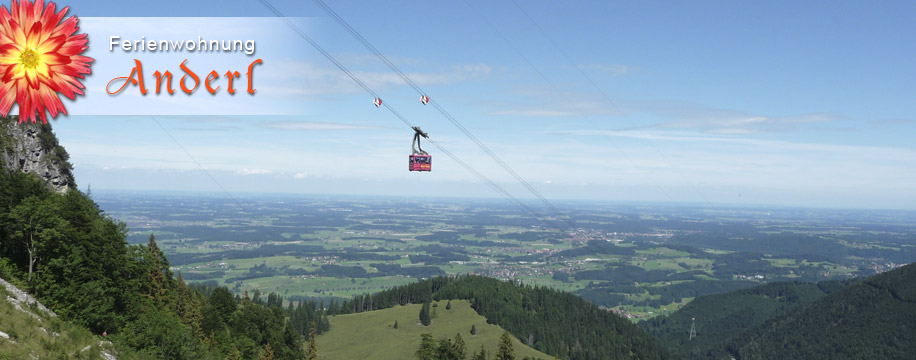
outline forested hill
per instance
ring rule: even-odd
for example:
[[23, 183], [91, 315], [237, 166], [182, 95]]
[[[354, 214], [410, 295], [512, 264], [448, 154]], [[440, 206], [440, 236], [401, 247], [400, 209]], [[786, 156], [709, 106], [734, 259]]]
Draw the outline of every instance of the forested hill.
[[[725, 350], [741, 333], [795, 307], [810, 303], [844, 287], [848, 283], [839, 281], [826, 281], [818, 284], [797, 282], [780, 282], [767, 284], [722, 294], [710, 295], [697, 298], [673, 314], [659, 317], [640, 322], [638, 325], [655, 337], [662, 346], [687, 359], [732, 358]], [[695, 324], [696, 336], [690, 339], [691, 324]]]
[[789, 311], [742, 334], [728, 349], [734, 357], [740, 360], [767, 359], [913, 359], [916, 352], [916, 263], [867, 278], [809, 304]]
[[[146, 245], [129, 245], [126, 241], [127, 230], [124, 224], [107, 216], [88, 195], [77, 190], [72, 179], [63, 180], [69, 169], [66, 151], [58, 143], [49, 125], [17, 124], [10, 118], [0, 118], [0, 145], [4, 161], [0, 161], [0, 277], [27, 291], [60, 316], [60, 320], [46, 321], [17, 313], [8, 306], [0, 310], [0, 350], [0, 358], [99, 358], [99, 350], [77, 353], [73, 346], [97, 341], [94, 336], [106, 336], [115, 349], [106, 349], [125, 359], [306, 359], [304, 334], [314, 321], [317, 333], [328, 329], [322, 306], [312, 303], [289, 304], [284, 310], [282, 298], [272, 293], [265, 298], [233, 295], [224, 287], [196, 289], [171, 272], [168, 260], [159, 249], [152, 234]], [[60, 334], [49, 341], [41, 334]], [[64, 340], [74, 338], [66, 334], [76, 334], [75, 341], [66, 344]], [[49, 177], [52, 168], [59, 172]]]
[[[687, 359], [912, 359], [916, 351], [916, 263], [858, 281], [827, 281], [816, 284], [804, 283], [774, 283], [723, 294], [700, 297], [673, 314], [639, 323], [665, 347]], [[692, 318], [696, 319], [696, 336], [692, 341], [689, 337]]]
[[399, 305], [423, 303], [433, 300], [469, 300], [473, 308], [490, 323], [501, 326], [523, 342], [541, 352], [564, 359], [576, 360], [607, 359], [668, 359], [670, 355], [659, 347], [649, 335], [627, 320], [617, 315], [600, 309], [595, 305], [575, 295], [548, 288], [527, 286], [480, 276], [469, 275], [457, 277], [439, 277], [397, 287], [371, 295], [359, 296], [342, 305], [342, 312], [359, 312], [388, 308]]

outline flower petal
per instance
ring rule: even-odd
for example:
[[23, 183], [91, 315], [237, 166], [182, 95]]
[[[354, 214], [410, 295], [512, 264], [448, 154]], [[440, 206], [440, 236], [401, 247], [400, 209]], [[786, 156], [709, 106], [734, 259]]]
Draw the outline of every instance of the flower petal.
[[26, 69], [25, 72], [25, 77], [28, 82], [30, 88], [35, 89], [33, 90], [38, 90], [40, 86], [39, 75], [37, 69]]
[[36, 21], [30, 28], [26, 36], [26, 47], [33, 48], [37, 47], [40, 43], [41, 23]]
[[4, 73], [2, 78], [0, 78], [0, 81], [5, 82], [12, 82], [16, 74], [16, 69], [19, 65], [12, 65], [7, 67], [5, 72]]
[[66, 42], [66, 36], [62, 35], [58, 35], [49, 38], [41, 43], [36, 49], [37, 52], [41, 54], [52, 52], [57, 52]]
[[12, 106], [15, 102], [16, 98], [15, 82], [4, 82], [0, 84], [0, 115], [7, 116], [11, 110]]

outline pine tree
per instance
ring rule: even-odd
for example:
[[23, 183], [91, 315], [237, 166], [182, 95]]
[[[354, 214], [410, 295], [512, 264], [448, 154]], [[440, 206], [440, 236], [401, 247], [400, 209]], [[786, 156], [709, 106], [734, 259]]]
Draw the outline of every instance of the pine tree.
[[430, 309], [430, 305], [428, 302], [423, 304], [420, 311], [419, 316], [421, 323], [425, 326], [429, 326], [431, 323]]
[[452, 307], [451, 304], [450, 300], [449, 300], [446, 306], [446, 310], [451, 310]]
[[439, 360], [464, 360], [458, 356], [459, 354], [453, 343], [450, 339], [444, 338], [439, 340], [438, 345], [436, 352], [437, 353], [436, 358]]
[[477, 331], [476, 330], [476, 326], [472, 324], [472, 326], [470, 330], [470, 334], [473, 336], [475, 336]]
[[488, 360], [488, 358], [485, 350], [483, 344], [481, 344], [481, 348], [480, 348], [479, 352], [475, 353], [472, 358], [471, 360]]
[[398, 321], [396, 320], [393, 326], [394, 329], [398, 329], [399, 325], [398, 327]]
[[190, 327], [195, 333], [203, 335], [200, 331], [202, 319], [201, 302], [196, 293], [190, 289], [184, 281], [181, 273], [179, 273], [178, 278], [177, 292], [176, 311], [182, 322]]
[[325, 313], [321, 318], [319, 323], [318, 332], [320, 334], [330, 330], [330, 325], [327, 313]]
[[515, 360], [516, 358], [514, 351], [513, 345], [511, 340], [511, 336], [508, 332], [504, 332], [500, 339], [498, 347], [498, 351], [495, 360]]
[[467, 348], [466, 344], [458, 332], [452, 342], [452, 346], [456, 355], [458, 359], [462, 360], [466, 359], [467, 355]]
[[273, 360], [274, 354], [273, 350], [270, 344], [271, 343], [267, 343], [263, 352], [258, 356], [259, 360]]
[[437, 347], [436, 343], [431, 334], [427, 333], [421, 334], [421, 344], [415, 355], [418, 360], [438, 360]]
[[222, 322], [228, 321], [229, 317], [237, 308], [237, 302], [229, 290], [224, 287], [217, 287], [211, 294], [209, 300], [210, 304], [214, 309]]
[[238, 360], [242, 359], [241, 351], [237, 348], [236, 344], [232, 344], [229, 352], [227, 356], [227, 360]]
[[147, 296], [161, 305], [167, 303], [168, 279], [167, 275], [171, 277], [167, 262], [163, 263], [165, 256], [158, 247], [156, 243], [154, 234], [151, 233], [148, 241], [146, 261], [147, 259], [149, 282], [150, 280]]
[[313, 321], [311, 324], [311, 329], [309, 335], [309, 343], [307, 351], [307, 360], [318, 360], [317, 347], [317, 339], [316, 341], [317, 334], [316, 327], [316, 323]]

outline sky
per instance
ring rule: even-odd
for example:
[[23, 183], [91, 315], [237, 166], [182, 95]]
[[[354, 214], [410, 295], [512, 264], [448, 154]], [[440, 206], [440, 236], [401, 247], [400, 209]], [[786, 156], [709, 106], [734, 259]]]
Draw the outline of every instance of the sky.
[[[773, 206], [916, 209], [916, 66], [916, 2], [793, 1], [741, 2], [472, 1], [447, 2], [392, 2], [346, 1], [327, 4], [510, 167], [547, 198]], [[434, 158], [432, 173], [411, 173], [406, 170], [412, 130], [384, 108], [375, 108], [369, 95], [256, 0], [135, 3], [108, 1], [65, 2], [90, 36], [90, 51], [97, 61], [89, 78], [87, 95], [67, 104], [71, 114], [52, 123], [74, 166], [78, 185], [95, 189], [209, 191], [230, 194], [250, 192], [416, 196], [498, 197], [502, 196], [432, 145], [424, 144]], [[272, 1], [273, 5], [413, 124], [421, 126], [436, 142], [520, 199], [534, 196], [431, 105], [421, 105], [418, 94], [311, 1]], [[144, 67], [176, 71], [183, 58], [202, 70], [236, 68], [243, 74], [253, 56], [265, 60], [256, 73], [260, 94], [199, 94], [141, 98], [134, 87], [115, 97], [104, 94], [104, 85], [114, 76], [127, 76], [134, 57], [144, 59]], [[184, 38], [257, 39], [258, 54], [150, 54], [107, 51], [108, 35]]]

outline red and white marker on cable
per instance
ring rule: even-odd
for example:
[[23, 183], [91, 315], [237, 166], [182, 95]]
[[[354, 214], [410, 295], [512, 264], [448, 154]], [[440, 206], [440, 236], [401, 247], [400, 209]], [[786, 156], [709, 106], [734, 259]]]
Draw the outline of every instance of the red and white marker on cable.
[[429, 97], [425, 95], [422, 95], [420, 99], [421, 103], [425, 105], [428, 104], [429, 101]]
[[382, 101], [381, 99], [376, 97], [373, 102], [373, 103], [377, 108], [381, 106], [382, 105]]

